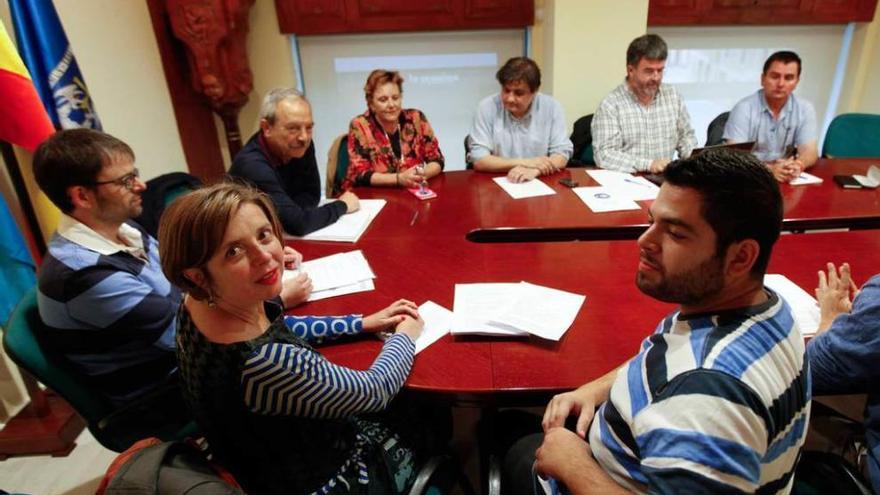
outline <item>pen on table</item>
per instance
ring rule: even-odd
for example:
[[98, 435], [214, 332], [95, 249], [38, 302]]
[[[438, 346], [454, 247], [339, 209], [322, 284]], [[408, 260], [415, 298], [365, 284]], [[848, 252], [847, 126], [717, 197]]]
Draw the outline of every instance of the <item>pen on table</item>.
[[410, 226], [413, 226], [419, 215], [419, 210], [415, 210], [415, 211], [410, 223]]
[[623, 180], [626, 182], [638, 185], [644, 187], [651, 187], [648, 185], [630, 178], [624, 178]]

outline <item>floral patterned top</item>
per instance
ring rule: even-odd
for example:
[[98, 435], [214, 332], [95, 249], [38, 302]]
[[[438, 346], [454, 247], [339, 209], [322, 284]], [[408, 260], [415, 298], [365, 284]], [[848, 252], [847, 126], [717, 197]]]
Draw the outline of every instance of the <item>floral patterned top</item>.
[[444, 164], [444, 158], [432, 128], [424, 114], [416, 109], [403, 109], [399, 118], [399, 132], [388, 135], [370, 110], [352, 119], [349, 130], [348, 147], [350, 162], [347, 174], [341, 188], [346, 191], [354, 186], [369, 185], [372, 173], [396, 173], [423, 163], [438, 162], [442, 168]]

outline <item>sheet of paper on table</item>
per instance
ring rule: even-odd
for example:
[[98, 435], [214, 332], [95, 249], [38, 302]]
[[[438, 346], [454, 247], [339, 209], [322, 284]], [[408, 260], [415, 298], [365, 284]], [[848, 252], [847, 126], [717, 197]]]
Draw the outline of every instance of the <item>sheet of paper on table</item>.
[[615, 191], [618, 196], [626, 197], [634, 201], [651, 200], [656, 199], [657, 195], [659, 191], [659, 187], [642, 176], [636, 176], [629, 173], [609, 170], [589, 170], [585, 172], [602, 186], [608, 189]]
[[866, 175], [853, 175], [853, 177], [862, 187], [871, 188], [877, 188], [880, 184], [880, 168], [874, 165], [872, 165], [869, 169]]
[[764, 285], [774, 291], [788, 303], [791, 308], [793, 317], [802, 334], [806, 336], [814, 335], [817, 331], [820, 319], [820, 312], [816, 299], [807, 292], [783, 275], [779, 274], [766, 274], [764, 278]]
[[478, 283], [476, 284], [456, 284], [454, 294], [453, 321], [451, 330], [452, 334], [471, 334], [495, 336], [527, 336], [527, 332], [496, 323], [490, 321], [518, 295], [519, 283]]
[[802, 185], [815, 184], [819, 184], [823, 182], [823, 179], [814, 175], [810, 174], [806, 172], [801, 172], [801, 174], [796, 178], [790, 181], [789, 184], [793, 186]]
[[599, 187], [580, 187], [572, 189], [576, 195], [588, 206], [590, 210], [597, 213], [641, 209], [641, 206], [628, 197], [613, 189], [601, 186]]
[[527, 331], [532, 334], [545, 339], [558, 341], [572, 324], [585, 300], [586, 296], [524, 282], [520, 282], [518, 289], [518, 293], [515, 299], [499, 314], [493, 317], [494, 322]]
[[452, 325], [453, 313], [447, 309], [429, 300], [422, 304], [418, 309], [420, 315], [424, 322], [424, 329], [415, 343], [415, 354], [419, 353], [449, 333]]
[[[355, 250], [302, 262], [302, 270], [309, 275], [313, 286], [313, 292], [308, 300], [313, 301], [335, 296], [370, 290], [374, 289], [373, 280], [375, 276], [361, 250]], [[284, 270], [283, 280], [294, 278], [299, 275], [299, 270]]]
[[339, 242], [357, 242], [363, 233], [385, 205], [387, 200], [377, 199], [361, 199], [358, 211], [341, 216], [336, 222], [300, 238], [303, 240], [326, 241]]
[[520, 183], [516, 183], [509, 181], [507, 177], [496, 177], [493, 180], [514, 199], [519, 199], [556, 194], [556, 192], [545, 183], [538, 179], [534, 179]]
[[458, 284], [455, 288], [455, 296], [452, 334], [472, 334], [502, 336], [514, 336], [530, 334], [549, 340], [559, 340], [572, 324], [585, 300], [585, 296], [525, 282], [513, 283]]

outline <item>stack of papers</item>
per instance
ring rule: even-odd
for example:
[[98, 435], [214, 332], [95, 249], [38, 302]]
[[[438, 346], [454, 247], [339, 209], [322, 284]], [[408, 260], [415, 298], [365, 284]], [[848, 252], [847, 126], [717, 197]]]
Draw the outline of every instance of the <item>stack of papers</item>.
[[[375, 276], [361, 250], [356, 250], [307, 261], [302, 263], [302, 271], [308, 274], [312, 282], [313, 289], [308, 301], [314, 301], [330, 297], [359, 292], [374, 290], [373, 280]], [[285, 270], [283, 280], [294, 278], [300, 274], [299, 270]]]
[[652, 200], [656, 198], [659, 191], [659, 187], [641, 176], [635, 176], [631, 174], [623, 172], [608, 170], [588, 170], [587, 173], [590, 176], [603, 187], [615, 193], [616, 196], [625, 197], [633, 201]]
[[303, 240], [327, 241], [342, 242], [356, 242], [364, 232], [386, 203], [386, 200], [366, 199], [360, 200], [360, 207], [358, 211], [341, 216], [335, 223], [302, 237]]
[[820, 312], [817, 301], [808, 293], [789, 279], [783, 275], [777, 274], [766, 274], [764, 278], [764, 285], [774, 291], [788, 303], [791, 308], [794, 321], [804, 336], [814, 335], [817, 331], [820, 320]]
[[496, 183], [510, 195], [514, 199], [518, 199], [556, 194], [555, 191], [539, 179], [534, 179], [520, 183], [511, 182], [507, 177], [498, 177], [493, 179]]
[[814, 175], [805, 172], [801, 172], [801, 174], [796, 178], [790, 181], [789, 184], [794, 186], [798, 185], [819, 184], [823, 182], [823, 179]]
[[600, 187], [580, 187], [572, 189], [575, 193], [592, 211], [597, 213], [627, 210], [637, 210], [642, 208], [634, 200], [618, 190], [602, 186]]
[[571, 325], [585, 300], [585, 296], [524, 282], [514, 283], [459, 284], [455, 285], [454, 308], [451, 330], [453, 334], [472, 334], [498, 336], [523, 336], [531, 334], [545, 339], [558, 341]]

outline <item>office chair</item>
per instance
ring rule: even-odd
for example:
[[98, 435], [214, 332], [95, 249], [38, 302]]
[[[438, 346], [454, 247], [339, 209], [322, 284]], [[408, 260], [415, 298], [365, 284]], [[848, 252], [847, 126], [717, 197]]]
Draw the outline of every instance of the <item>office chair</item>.
[[152, 416], [147, 413], [158, 409], [157, 404], [166, 404], [180, 394], [176, 388], [164, 388], [121, 407], [115, 406], [88, 386], [83, 376], [69, 365], [63, 358], [53, 353], [43, 345], [44, 326], [38, 312], [35, 287], [29, 290], [14, 309], [3, 337], [4, 350], [20, 369], [51, 389], [71, 405], [75, 411], [83, 417], [91, 433], [102, 446], [121, 453], [138, 440], [152, 436], [165, 440], [179, 439], [197, 434], [197, 426], [182, 413], [178, 418], [164, 418], [157, 424], [144, 422], [144, 418]]
[[471, 170], [475, 167], [473, 163], [469, 157], [469, 149], [471, 138], [469, 134], [464, 137], [463, 145], [464, 143], [464, 153], [466, 165], [466, 170]]
[[595, 166], [595, 161], [593, 153], [591, 129], [591, 125], [593, 114], [588, 114], [577, 119], [574, 124], [572, 133], [570, 138], [574, 147], [572, 155], [568, 166], [575, 166], [579, 167], [588, 166]]
[[803, 451], [795, 472], [791, 495], [817, 495], [831, 493], [842, 495], [871, 495], [873, 492], [856, 468], [841, 457], [833, 453], [810, 451]]
[[839, 115], [833, 119], [826, 133], [822, 149], [822, 157], [831, 158], [880, 157], [880, 119], [880, 115], [875, 114], [850, 113]]
[[729, 117], [730, 112], [723, 112], [713, 119], [708, 126], [707, 131], [707, 138], [705, 146], [711, 146], [723, 144], [723, 136], [724, 128]]
[[328, 159], [326, 171], [326, 184], [325, 193], [327, 198], [332, 198], [342, 192], [340, 188], [345, 179], [349, 165], [349, 158], [347, 145], [348, 141], [348, 134], [342, 134], [334, 140], [328, 153]]
[[196, 177], [184, 172], [173, 172], [158, 176], [146, 182], [147, 188], [141, 193], [143, 210], [141, 214], [133, 220], [139, 224], [153, 237], [157, 237], [158, 228], [161, 216], [165, 208], [178, 197], [202, 186], [202, 181]]
[[474, 495], [473, 487], [461, 468], [459, 461], [452, 454], [444, 454], [431, 457], [421, 468], [410, 490], [408, 495], [438, 495], [452, 492], [454, 488], [458, 488], [458, 493], [465, 495]]

